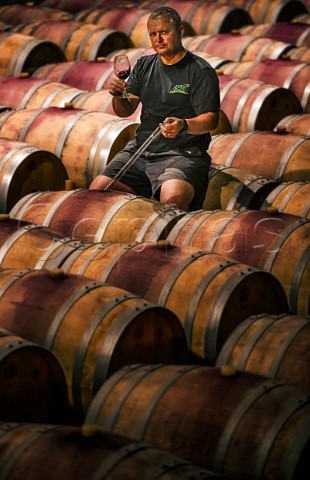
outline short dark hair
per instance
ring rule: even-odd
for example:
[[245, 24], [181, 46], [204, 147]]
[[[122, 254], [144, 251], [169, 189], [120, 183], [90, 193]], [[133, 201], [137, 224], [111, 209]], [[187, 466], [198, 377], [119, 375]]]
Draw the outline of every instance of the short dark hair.
[[154, 20], [159, 18], [160, 17], [168, 17], [172, 21], [175, 26], [176, 30], [182, 27], [182, 21], [180, 16], [176, 10], [170, 7], [163, 6], [157, 8], [150, 14], [149, 19], [150, 20]]

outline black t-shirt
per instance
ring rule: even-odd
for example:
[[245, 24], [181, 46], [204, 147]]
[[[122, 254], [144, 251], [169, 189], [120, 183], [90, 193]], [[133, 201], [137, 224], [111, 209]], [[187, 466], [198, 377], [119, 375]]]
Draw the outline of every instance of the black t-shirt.
[[[220, 107], [219, 81], [216, 72], [208, 62], [188, 51], [184, 58], [174, 65], [165, 65], [158, 54], [140, 57], [132, 71], [129, 77], [127, 91], [139, 97], [142, 104], [140, 123], [136, 131], [136, 140], [139, 147], [166, 117], [172, 116], [180, 118], [191, 118], [210, 111], [218, 111]], [[155, 152], [162, 152], [180, 147], [182, 148], [192, 145], [199, 145], [202, 149], [207, 149], [211, 138], [209, 133], [201, 135], [179, 135], [173, 139], [167, 139], [161, 136], [149, 146], [148, 150]]]

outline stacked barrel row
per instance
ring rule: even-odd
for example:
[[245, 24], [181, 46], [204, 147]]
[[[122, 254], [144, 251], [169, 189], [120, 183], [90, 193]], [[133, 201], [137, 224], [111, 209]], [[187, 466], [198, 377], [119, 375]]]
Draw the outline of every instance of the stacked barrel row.
[[[144, 26], [153, 2], [113, 2], [113, 10], [103, 2], [53, 0], [26, 7], [29, 17], [18, 17], [19, 6], [4, 7], [0, 20], [11, 10], [9, 36], [41, 33], [37, 40], [52, 43], [66, 31], [67, 50], [57, 42], [65, 58], [26, 65], [24, 53], [19, 62], [20, 71], [2, 73], [0, 80], [0, 136], [3, 141], [4, 189], [0, 227], [0, 311], [6, 355], [11, 362], [5, 372], [6, 403], [1, 407], [0, 478], [45, 478], [147, 478], [191, 478], [306, 479], [309, 475], [309, 222], [309, 122], [307, 109], [307, 62], [294, 70], [303, 74], [292, 83], [260, 79], [234, 75], [244, 64], [250, 71], [249, 58], [226, 58], [233, 38], [243, 42], [243, 28], [269, 22], [291, 22], [296, 15], [307, 15], [305, 2], [264, 2], [264, 9], [251, 2], [165, 2], [179, 10], [185, 22], [187, 48], [208, 59], [219, 74], [222, 104], [221, 120], [210, 147], [212, 162], [210, 184], [203, 210], [189, 213], [134, 195], [86, 190], [91, 180], [133, 135], [140, 118], [120, 119], [114, 115], [106, 89], [113, 72], [113, 57], [117, 51], [127, 51], [132, 63], [150, 50]], [[257, 63], [282, 61], [288, 66], [292, 60], [282, 55], [304, 47], [275, 40], [280, 56], [275, 58], [273, 39], [247, 40], [247, 53], [265, 51], [268, 56]], [[25, 344], [54, 362], [58, 378], [49, 374], [49, 383], [30, 359], [25, 376], [19, 368], [27, 359], [15, 360]], [[14, 155], [29, 147], [50, 162], [41, 171], [33, 160], [17, 169]], [[207, 52], [203, 47], [211, 37], [225, 40], [225, 52]], [[52, 175], [59, 183], [40, 185], [33, 180], [48, 177], [52, 155]], [[39, 391], [57, 388], [61, 395], [40, 397]], [[37, 400], [34, 408], [17, 399], [27, 399], [26, 390]], [[53, 38], [46, 34], [50, 21], [54, 29]], [[127, 38], [130, 43], [122, 45], [118, 38]], [[103, 37], [110, 37], [103, 47]]]

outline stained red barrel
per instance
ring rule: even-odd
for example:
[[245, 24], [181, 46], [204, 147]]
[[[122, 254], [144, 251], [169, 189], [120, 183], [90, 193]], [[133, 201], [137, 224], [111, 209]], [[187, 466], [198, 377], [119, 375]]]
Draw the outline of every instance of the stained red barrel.
[[[289, 480], [306, 480], [309, 472], [309, 445], [310, 433], [309, 429], [310, 403], [309, 397], [294, 386], [280, 382], [276, 382], [257, 375], [235, 370], [231, 367], [224, 366], [216, 368], [201, 366], [164, 366], [154, 365], [152, 369], [139, 365], [126, 370], [122, 369], [111, 377], [108, 381], [98, 392], [86, 416], [85, 423], [95, 423], [101, 426], [104, 430], [123, 435], [130, 435], [138, 441], [144, 441], [172, 451], [192, 461], [198, 465], [213, 469], [234, 479], [247, 478], [255, 478], [261, 480], [281, 480], [285, 477]], [[283, 454], [290, 451], [290, 455]]]
[[276, 125], [283, 116], [289, 111], [293, 114], [302, 112], [301, 104], [296, 95], [290, 90], [260, 81], [247, 78], [243, 78], [239, 79], [232, 76], [223, 74], [219, 76], [219, 80], [221, 100], [221, 108], [227, 116], [231, 124], [233, 132], [249, 132], [255, 130], [273, 130]]
[[242, 169], [255, 175], [259, 175], [282, 182], [289, 181], [310, 181], [309, 165], [310, 145], [310, 139], [301, 135], [288, 133], [280, 131], [275, 132], [269, 131], [250, 131], [246, 133], [237, 133], [214, 136], [212, 140], [209, 149], [213, 164], [229, 166]]
[[261, 59], [271, 58], [276, 59], [289, 52], [293, 49], [294, 45], [266, 38], [256, 38], [249, 35], [242, 35], [237, 32], [235, 33], [230, 33], [207, 35], [199, 35], [192, 37], [185, 37], [182, 41], [184, 47], [190, 50], [198, 50], [234, 61], [251, 61]]
[[[147, 22], [150, 12], [148, 9], [136, 8], [133, 4], [130, 9], [123, 6], [118, 7], [117, 5], [112, 8], [104, 8], [84, 10], [79, 13], [75, 17], [77, 21], [82, 22], [90, 23], [101, 26], [105, 28], [109, 28], [126, 33], [135, 47], [147, 47], [151, 45], [147, 29]], [[190, 24], [183, 18], [184, 22], [183, 24], [185, 32], [185, 35], [194, 35], [194, 31]]]
[[248, 78], [278, 85], [290, 90], [297, 96], [304, 112], [310, 112], [310, 65], [304, 62], [301, 62], [297, 60], [284, 60], [279, 59], [275, 60], [267, 60], [254, 64], [250, 71], [248, 73]]
[[[224, 339], [240, 320], [256, 312], [269, 311], [276, 313], [287, 311], [288, 307], [283, 288], [275, 277], [241, 262], [230, 261], [227, 257], [202, 251], [194, 247], [173, 245], [164, 240], [156, 243], [148, 242], [88, 244], [72, 253], [62, 262], [62, 267], [65, 271], [81, 274], [99, 281], [104, 281], [139, 295], [172, 310], [183, 324], [191, 351], [196, 355], [210, 362], [214, 362]], [[49, 269], [49, 261], [45, 266]], [[234, 315], [229, 314], [233, 311]]]
[[310, 267], [310, 251], [309, 246], [310, 220], [295, 215], [279, 213], [276, 209], [267, 212], [251, 210], [237, 211], [199, 211], [188, 214], [179, 221], [169, 234], [168, 239], [172, 242], [179, 245], [190, 245], [202, 250], [212, 251], [270, 272], [280, 281], [286, 293], [291, 312], [306, 315], [310, 314], [309, 291]]
[[33, 77], [40, 79], [46, 79], [52, 81], [59, 82], [84, 90], [95, 90], [95, 91], [108, 88], [112, 75], [114, 76], [113, 62], [105, 59], [104, 57], [98, 57], [97, 59], [88, 61], [78, 61], [64, 62], [56, 64], [50, 64], [41, 67], [34, 72]]
[[310, 105], [310, 90], [309, 86], [310, 66], [308, 63], [297, 60], [290, 59], [288, 55], [288, 59], [268, 59], [250, 62], [233, 62], [224, 64], [220, 67], [225, 74], [229, 74], [239, 78], [246, 78], [264, 82], [264, 83], [276, 85], [291, 90], [298, 98], [304, 112], [309, 111]]
[[65, 274], [60, 270], [27, 270], [5, 269], [0, 272], [1, 294], [0, 292], [1, 325], [28, 340], [43, 346], [55, 355], [65, 373], [70, 403], [79, 413], [86, 412], [93, 395], [109, 376], [122, 365], [140, 363], [180, 363], [189, 361], [187, 343], [183, 328], [177, 317], [169, 310], [119, 288], [107, 284], [99, 283], [80, 275]]
[[122, 48], [129, 48], [133, 45], [129, 37], [123, 32], [90, 24], [86, 24], [70, 20], [45, 20], [20, 25], [14, 28], [14, 31], [35, 37], [36, 39], [52, 41], [62, 49], [67, 61], [82, 60], [93, 60], [99, 56], [104, 56], [115, 49]]
[[0, 102], [5, 101], [7, 105], [13, 108], [35, 108], [55, 106], [64, 107], [66, 103], [74, 101], [75, 98], [85, 92], [83, 91], [60, 82], [38, 79], [33, 77], [29, 77], [27, 73], [23, 73], [19, 76], [0, 77]]
[[256, 37], [261, 36], [278, 40], [288, 43], [294, 44], [298, 46], [303, 46], [310, 47], [310, 26], [306, 24], [293, 22], [281, 22], [277, 23], [262, 24], [251, 26], [243, 26], [240, 31], [243, 33], [252, 35]]
[[157, 201], [130, 194], [114, 191], [106, 192], [84, 189], [68, 191], [56, 192], [37, 192], [23, 197], [10, 212], [11, 218], [45, 226], [60, 233], [65, 237], [73, 237], [85, 242], [115, 242], [156, 241], [166, 238], [173, 226], [186, 212], [164, 205]]
[[154, 478], [161, 480], [166, 480], [168, 475], [170, 480], [188, 480], [189, 478], [203, 480], [228, 480], [223, 476], [197, 466], [169, 452], [135, 440], [103, 431], [98, 425], [85, 425], [81, 428], [75, 426], [28, 423], [16, 423], [0, 422], [0, 474], [3, 480], [18, 480], [22, 478], [30, 478], [34, 480], [42, 480], [42, 475], [47, 479], [51, 471], [54, 477], [70, 480], [81, 480], [87, 478], [93, 478], [115, 480], [128, 477], [130, 471], [130, 480], [147, 480]]

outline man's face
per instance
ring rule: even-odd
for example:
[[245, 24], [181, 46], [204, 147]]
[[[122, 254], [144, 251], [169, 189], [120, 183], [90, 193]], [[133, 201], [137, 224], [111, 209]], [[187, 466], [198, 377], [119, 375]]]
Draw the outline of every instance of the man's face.
[[151, 40], [152, 46], [156, 52], [160, 55], [173, 55], [179, 52], [181, 44], [181, 31], [177, 31], [173, 22], [169, 18], [165, 17], [160, 17], [157, 19], [150, 19], [147, 26], [149, 35]]

